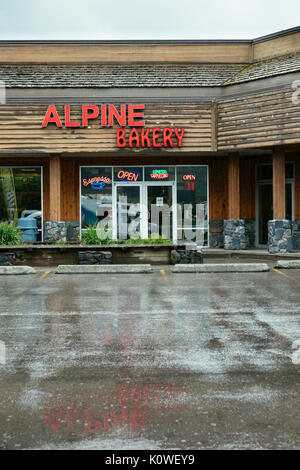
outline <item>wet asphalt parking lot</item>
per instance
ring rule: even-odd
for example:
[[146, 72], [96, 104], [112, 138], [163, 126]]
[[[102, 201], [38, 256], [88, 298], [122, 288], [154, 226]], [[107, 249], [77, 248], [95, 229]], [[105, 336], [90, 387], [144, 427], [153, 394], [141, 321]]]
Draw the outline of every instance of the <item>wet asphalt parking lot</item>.
[[108, 275], [57, 275], [42, 267], [35, 276], [0, 276], [0, 339], [2, 347], [0, 370], [0, 448], [5, 449], [297, 449], [300, 444], [300, 364], [293, 363], [296, 353], [291, 344], [300, 338], [300, 270], [274, 271], [268, 273], [172, 274], [169, 267], [156, 267], [152, 274]]

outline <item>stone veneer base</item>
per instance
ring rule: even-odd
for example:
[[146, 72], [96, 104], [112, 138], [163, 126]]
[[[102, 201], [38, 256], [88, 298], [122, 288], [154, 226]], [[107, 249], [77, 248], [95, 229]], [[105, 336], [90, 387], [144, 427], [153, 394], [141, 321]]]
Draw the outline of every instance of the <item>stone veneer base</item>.
[[70, 242], [78, 242], [80, 234], [79, 226], [79, 222], [55, 221], [44, 221], [44, 243], [50, 242], [54, 242], [60, 240]]
[[224, 228], [223, 232], [224, 236], [224, 250], [241, 250], [246, 249], [246, 227], [244, 219], [229, 219], [224, 221]]
[[284, 219], [280, 220], [268, 220], [268, 251], [271, 253], [283, 253], [292, 251], [293, 245], [292, 240], [291, 225], [291, 221]]

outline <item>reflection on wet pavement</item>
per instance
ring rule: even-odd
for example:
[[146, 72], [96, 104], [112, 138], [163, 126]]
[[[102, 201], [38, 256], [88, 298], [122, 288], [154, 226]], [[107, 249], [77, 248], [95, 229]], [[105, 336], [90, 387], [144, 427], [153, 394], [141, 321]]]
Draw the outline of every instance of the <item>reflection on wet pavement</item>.
[[294, 274], [294, 283], [274, 273], [209, 275], [173, 274], [168, 270], [163, 277], [158, 268], [152, 275], [88, 276], [49, 275], [41, 281], [37, 277], [0, 277], [0, 340], [5, 343], [6, 352], [5, 363], [0, 363], [0, 446], [5, 449], [44, 448], [128, 449], [267, 448], [298, 448], [300, 443], [299, 420], [299, 404], [300, 366], [292, 363], [292, 342], [300, 337], [299, 291], [300, 275]]

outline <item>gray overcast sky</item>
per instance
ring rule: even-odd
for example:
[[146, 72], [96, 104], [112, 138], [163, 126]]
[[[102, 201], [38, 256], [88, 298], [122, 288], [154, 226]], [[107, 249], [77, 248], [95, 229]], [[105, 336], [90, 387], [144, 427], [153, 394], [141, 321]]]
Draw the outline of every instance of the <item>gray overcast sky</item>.
[[143, 0], [0, 0], [0, 16], [1, 20], [0, 39], [232, 39], [250, 39], [299, 25], [300, 11], [300, 0]]

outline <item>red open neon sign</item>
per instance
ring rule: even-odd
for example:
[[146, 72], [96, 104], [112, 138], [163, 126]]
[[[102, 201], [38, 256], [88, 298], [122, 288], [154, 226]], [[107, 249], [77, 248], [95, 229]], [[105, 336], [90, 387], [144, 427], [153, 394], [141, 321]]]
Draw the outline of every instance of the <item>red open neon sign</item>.
[[117, 175], [117, 178], [121, 181], [137, 181], [141, 179], [140, 174], [139, 172], [135, 171], [128, 171], [120, 170]]
[[195, 181], [196, 177], [195, 175], [191, 174], [186, 174], [182, 176], [182, 179], [185, 181]]

